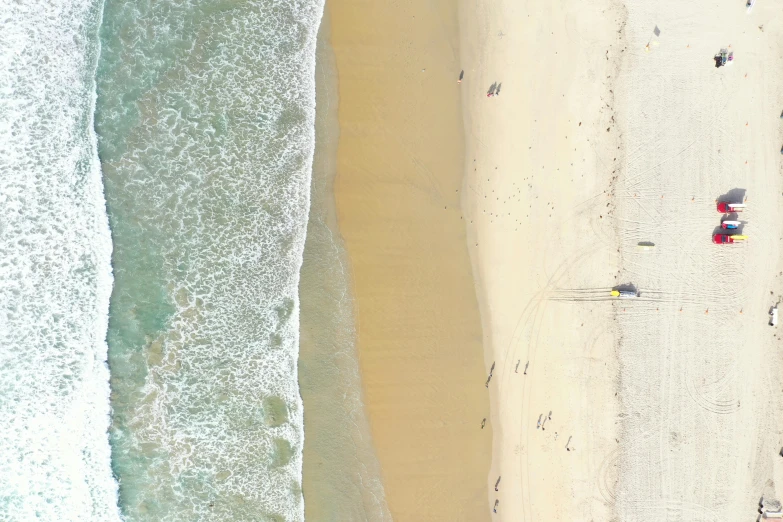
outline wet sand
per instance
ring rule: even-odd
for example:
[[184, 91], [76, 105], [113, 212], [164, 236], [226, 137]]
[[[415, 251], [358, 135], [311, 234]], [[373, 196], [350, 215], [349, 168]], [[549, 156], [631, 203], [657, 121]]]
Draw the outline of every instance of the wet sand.
[[300, 283], [300, 333], [299, 379], [304, 408], [303, 488], [306, 521], [361, 521], [384, 522], [392, 520], [385, 502], [379, 467], [372, 445], [369, 427], [362, 401], [362, 394], [355, 341], [354, 306], [350, 291], [350, 277], [343, 243], [339, 236], [333, 188], [339, 130], [337, 119], [337, 78], [333, 52], [329, 42], [329, 19], [327, 11], [319, 29], [316, 62], [316, 142], [311, 190], [311, 203]]
[[339, 137], [335, 191], [339, 229], [345, 241], [352, 278], [361, 378], [373, 444], [379, 461], [388, 506], [395, 521], [446, 520], [480, 521], [489, 519], [486, 491], [491, 449], [491, 423], [481, 430], [482, 419], [490, 416], [482, 347], [482, 332], [468, 251], [460, 198], [464, 167], [462, 118], [457, 78], [460, 73], [456, 5], [447, 1], [424, 3], [408, 0], [392, 4], [335, 0], [326, 4], [331, 18], [331, 41], [336, 55], [339, 99]]

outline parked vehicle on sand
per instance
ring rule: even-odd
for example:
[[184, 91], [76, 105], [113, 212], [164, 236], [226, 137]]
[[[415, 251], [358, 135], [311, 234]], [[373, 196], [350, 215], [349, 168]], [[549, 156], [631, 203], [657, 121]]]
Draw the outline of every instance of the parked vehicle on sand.
[[746, 209], [746, 205], [743, 203], [733, 203], [722, 201], [717, 203], [717, 211], [721, 213], [732, 213], [741, 212]]
[[713, 234], [713, 244], [731, 244], [743, 241], [747, 239], [747, 236], [735, 234], [731, 235], [727, 234], [719, 234]]

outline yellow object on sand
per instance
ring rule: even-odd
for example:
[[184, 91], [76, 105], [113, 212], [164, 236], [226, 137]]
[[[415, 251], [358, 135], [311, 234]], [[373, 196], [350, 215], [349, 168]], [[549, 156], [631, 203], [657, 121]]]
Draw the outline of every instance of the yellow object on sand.
[[620, 294], [621, 293], [617, 290], [612, 290], [611, 292], [611, 296], [616, 297], [618, 297]]

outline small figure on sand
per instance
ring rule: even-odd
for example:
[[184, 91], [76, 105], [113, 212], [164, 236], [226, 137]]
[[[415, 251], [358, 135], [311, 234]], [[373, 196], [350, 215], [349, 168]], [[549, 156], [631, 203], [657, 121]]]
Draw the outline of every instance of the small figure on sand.
[[541, 427], [542, 431], [545, 431], [545, 424], [548, 419], [549, 418], [544, 417], [543, 421], [541, 425]]
[[499, 490], [498, 487], [501, 480], [501, 477], [499, 476], [496, 482], [495, 487], [495, 491], [497, 492]]
[[495, 90], [494, 94], [495, 96], [499, 96], [502, 83], [498, 83], [498, 84]]
[[555, 440], [557, 440], [558, 436], [558, 432], [555, 432]]
[[551, 419], [552, 411], [550, 410], [547, 417], [550, 421]]
[[566, 449], [567, 451], [571, 451], [570, 444], [572, 437], [573, 436], [569, 436], [569, 438], [566, 445]]
[[461, 83], [464, 76], [464, 70], [461, 70], [459, 77], [457, 81], [458, 84], [462, 84]]
[[542, 413], [539, 417], [537, 424], [537, 429], [541, 428], [542, 424], [542, 419], [543, 415]]
[[530, 361], [526, 362], [526, 365], [524, 370], [523, 375], [526, 375], [527, 373], [527, 371], [529, 366], [529, 362]]
[[495, 81], [489, 88], [487, 92], [487, 97], [491, 97], [495, 95], [495, 91], [497, 87], [497, 83]]
[[481, 429], [483, 430], [485, 426], [486, 422], [487, 419], [485, 418], [484, 417], [481, 423]]
[[495, 366], [496, 363], [493, 361], [488, 378], [484, 386], [488, 388], [488, 385], [493, 375], [494, 370]]
[[520, 364], [521, 360], [518, 360], [516, 364], [515, 371], [515, 373], [518, 373], [518, 368]]
[[494, 504], [493, 511], [495, 513], [497, 513], [497, 508], [499, 503], [499, 499], [496, 499]]
[[727, 48], [722, 48], [719, 53], [714, 56], [715, 63], [715, 67], [719, 68], [723, 66], [729, 65], [733, 62], [734, 56], [733, 51], [728, 50], [732, 47], [730, 46]]

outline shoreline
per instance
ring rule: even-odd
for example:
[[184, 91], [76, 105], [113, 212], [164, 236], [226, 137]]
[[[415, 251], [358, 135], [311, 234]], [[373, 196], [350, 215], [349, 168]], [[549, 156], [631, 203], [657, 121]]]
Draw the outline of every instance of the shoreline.
[[[715, 219], [711, 193], [739, 184], [753, 193], [751, 223], [764, 231], [782, 222], [772, 197], [780, 192], [780, 156], [765, 143], [783, 132], [766, 114], [780, 99], [781, 78], [765, 72], [763, 65], [782, 52], [763, 41], [781, 34], [772, 9], [756, 6], [752, 17], [738, 19], [733, 9], [696, 24], [700, 13], [712, 12], [704, 1], [687, 6], [691, 16], [664, 16], [642, 3], [605, 0], [595, 5], [567, 0], [521, 8], [508, 0], [487, 6], [478, 0], [462, 0], [456, 13], [443, 2], [429, 11], [409, 2], [391, 14], [382, 6], [357, 6], [338, 0], [337, 63], [342, 63], [340, 124], [335, 199], [352, 271], [361, 376], [372, 441], [387, 497], [389, 517], [399, 520], [642, 519], [698, 509], [715, 518], [738, 519], [746, 515], [765, 479], [764, 498], [780, 498], [779, 420], [755, 415], [761, 411], [781, 411], [783, 401], [773, 394], [783, 362], [755, 304], [783, 294], [783, 275], [747, 278], [740, 269], [728, 275], [712, 267], [741, 262], [759, 275], [772, 258], [779, 271], [781, 246], [762, 234], [742, 249], [716, 251], [701, 235]], [[739, 66], [717, 72], [699, 58], [712, 52], [715, 28], [736, 44]], [[476, 439], [463, 420], [487, 409], [475, 387], [490, 373], [487, 428]], [[743, 92], [742, 99], [705, 118], [704, 92], [722, 96]], [[632, 282], [646, 298], [631, 302], [611, 300], [608, 290]], [[709, 480], [751, 462], [731, 491]], [[736, 325], [734, 342], [722, 342], [708, 336], [720, 323]], [[444, 356], [443, 345], [463, 342], [460, 362], [473, 361], [469, 370]], [[467, 246], [468, 268], [454, 271], [455, 237]], [[744, 290], [715, 302], [719, 277]], [[668, 233], [656, 216], [678, 215], [678, 234]], [[765, 364], [772, 369], [741, 387], [742, 377]], [[454, 409], [454, 384], [473, 403]], [[732, 442], [731, 451], [708, 446], [717, 434]], [[455, 466], [468, 460], [470, 469], [450, 484]], [[642, 253], [637, 244], [653, 240], [655, 250]], [[693, 484], [698, 503], [681, 493]], [[479, 328], [463, 319], [479, 312]], [[429, 443], [445, 433], [451, 438], [438, 446]], [[365, 20], [384, 20], [383, 28], [360, 23]], [[502, 89], [498, 96], [485, 96], [490, 85]], [[466, 74], [459, 87], [454, 85], [459, 69]], [[650, 23], [666, 36], [647, 34]], [[737, 345], [743, 345], [743, 360], [735, 360]], [[462, 129], [461, 137], [447, 131], [454, 125]], [[705, 140], [688, 139], [694, 131]]]
[[378, 462], [373, 449], [362, 399], [361, 379], [359, 374], [350, 275], [343, 243], [339, 234], [334, 196], [337, 145], [339, 134], [337, 85], [338, 81], [334, 54], [330, 44], [330, 16], [327, 4], [318, 32], [316, 55], [316, 93], [315, 146], [309, 215], [299, 291], [301, 307], [300, 355], [298, 365], [300, 389], [304, 405], [303, 489], [306, 520], [331, 520], [384, 522], [391, 520], [385, 500]]
[[480, 321], [460, 204], [460, 194], [464, 173], [458, 78], [460, 68], [456, 7], [446, 1], [425, 5], [408, 0], [394, 6], [361, 5], [341, 0], [333, 0], [327, 7], [331, 13], [333, 45], [339, 74], [340, 124], [335, 191], [340, 232], [344, 238], [352, 273], [359, 357], [365, 404], [389, 509], [395, 520], [488, 520], [486, 486], [492, 430], [486, 393]]

